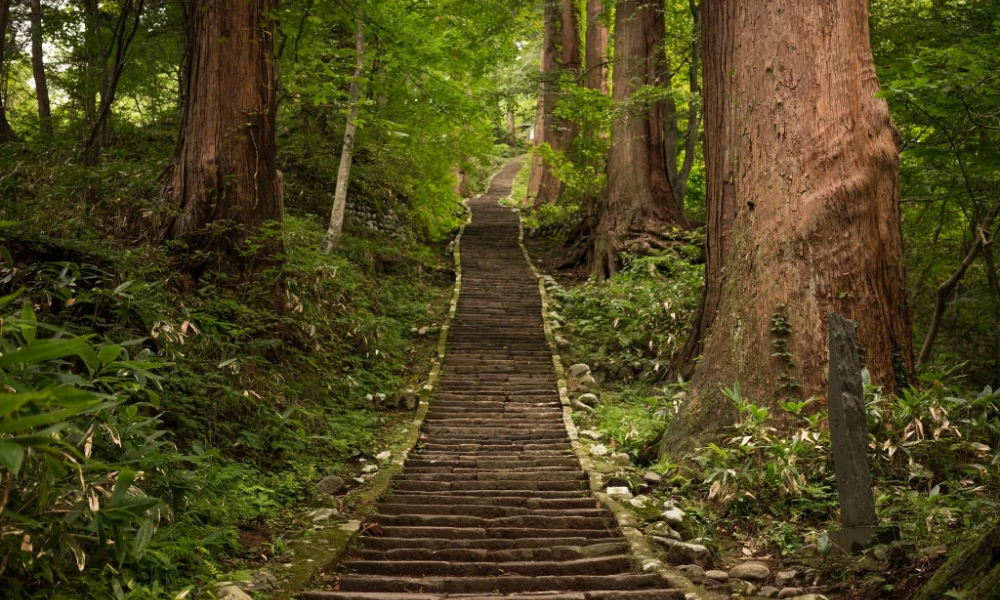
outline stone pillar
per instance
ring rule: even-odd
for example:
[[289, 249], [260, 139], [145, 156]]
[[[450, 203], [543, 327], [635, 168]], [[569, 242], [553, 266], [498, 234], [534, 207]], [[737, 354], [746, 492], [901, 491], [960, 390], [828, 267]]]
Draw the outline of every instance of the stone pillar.
[[829, 533], [830, 540], [839, 548], [846, 552], [861, 550], [874, 532], [874, 527], [878, 525], [868, 459], [869, 433], [867, 426], [863, 384], [854, 323], [838, 315], [829, 314], [829, 425], [841, 511], [842, 531]]

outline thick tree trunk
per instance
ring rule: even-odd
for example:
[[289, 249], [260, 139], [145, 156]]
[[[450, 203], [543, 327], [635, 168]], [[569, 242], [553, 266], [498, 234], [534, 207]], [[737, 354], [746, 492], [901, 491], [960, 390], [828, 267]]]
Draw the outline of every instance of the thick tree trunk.
[[[650, 107], [649, 114], [648, 139], [649, 176], [651, 190], [658, 203], [665, 202], [673, 203], [680, 222], [684, 222], [683, 204], [677, 205], [670, 175], [671, 170], [676, 171], [676, 164], [678, 155], [677, 142], [679, 135], [676, 104], [671, 95], [668, 100], [655, 103]], [[645, 11], [649, 16], [645, 30], [649, 68], [647, 79], [649, 85], [660, 87], [672, 92], [672, 77], [667, 60], [664, 46], [665, 28], [663, 9], [661, 5], [649, 6]], [[668, 154], [667, 137], [673, 139], [673, 147]]]
[[[275, 9], [274, 0], [219, 0], [186, 5], [187, 39], [186, 106], [170, 182], [178, 213], [169, 228], [169, 237], [185, 241], [193, 253], [208, 252], [210, 257], [217, 257], [219, 265], [232, 264], [248, 272], [268, 264], [281, 243], [266, 243], [258, 250], [248, 254], [245, 241], [259, 233], [266, 222], [281, 222], [284, 213], [275, 156], [275, 84], [272, 15]], [[207, 266], [206, 258], [191, 263], [187, 268], [197, 273]]]
[[[6, 80], [0, 82], [0, 145], [8, 142], [19, 141], [18, 137], [9, 123], [6, 113], [5, 101], [6, 99]], [[10, 10], [10, 0], [0, 0], [0, 73], [6, 73], [5, 58], [5, 53], [7, 45], [7, 34]]]
[[364, 24], [359, 20], [356, 25], [355, 42], [356, 60], [354, 76], [349, 89], [349, 100], [350, 112], [345, 127], [344, 142], [338, 172], [331, 218], [324, 241], [324, 252], [330, 254], [338, 244], [342, 232], [347, 200], [347, 194], [352, 163], [360, 101], [361, 89], [361, 81], [364, 75], [365, 49], [365, 33]]
[[[545, 141], [553, 150], [563, 152], [570, 148], [577, 133], [577, 127], [572, 121], [556, 117], [553, 113], [560, 94], [560, 80], [562, 76], [568, 74], [578, 78], [581, 69], [580, 44], [577, 15], [574, 0], [547, 0], [545, 11], [545, 34], [546, 46], [545, 57], [552, 57], [543, 82], [545, 99]], [[543, 163], [538, 193], [535, 202], [536, 206], [557, 203], [565, 187], [548, 164]]]
[[[540, 81], [533, 132], [533, 146], [536, 148], [544, 143], [545, 111], [545, 72], [548, 54], [544, 42], [541, 55]], [[526, 200], [536, 198], [540, 187], [543, 164], [541, 156], [536, 153], [531, 156], [528, 187]]]
[[40, 130], [44, 136], [50, 136], [52, 132], [50, 102], [44, 66], [43, 53], [42, 22], [43, 14], [40, 0], [31, 0], [31, 32], [33, 76], [35, 84], [39, 118], [40, 118]]
[[587, 0], [587, 22], [585, 50], [584, 84], [588, 89], [597, 90], [605, 94], [608, 92], [608, 67], [607, 50], [609, 39], [609, 30], [605, 22], [603, 0]]
[[[612, 125], [611, 144], [608, 159], [608, 184], [600, 201], [591, 257], [591, 273], [600, 277], [613, 275], [619, 267], [619, 253], [626, 249], [642, 251], [659, 245], [672, 228], [684, 226], [683, 216], [678, 213], [671, 196], [659, 193], [652, 173], [653, 161], [650, 150], [650, 117], [634, 106], [616, 117]], [[615, 63], [613, 71], [613, 100], [624, 106], [636, 90], [651, 82], [656, 53], [663, 51], [661, 45], [649, 45], [658, 35], [652, 30], [663, 25], [658, 6], [638, 0], [627, 0], [618, 4], [615, 25]]]
[[[783, 0], [763, 4], [745, 0], [724, 0], [706, 4], [706, 90], [731, 96], [708, 101], [709, 251], [708, 290], [704, 306], [717, 305], [717, 316], [692, 382], [688, 404], [666, 432], [664, 450], [672, 453], [733, 421], [736, 413], [719, 388], [738, 381], [745, 397], [764, 407], [786, 398], [823, 397], [826, 386], [827, 316], [833, 311], [858, 323], [858, 336], [872, 380], [891, 394], [905, 385], [912, 373], [912, 334], [905, 276], [899, 200], [897, 135], [884, 101], [873, 98], [879, 89], [869, 43], [867, 0], [837, 0], [820, 4]], [[732, 79], [720, 86], [718, 46], [726, 47], [732, 35]], [[735, 212], [730, 232], [721, 226]], [[773, 356], [786, 347], [787, 355]]]
[[722, 292], [722, 275], [723, 259], [728, 251], [730, 233], [736, 217], [735, 144], [733, 123], [728, 117], [735, 108], [736, 100], [732, 91], [736, 18], [736, 3], [728, 2], [703, 2], [701, 18], [701, 36], [704, 65], [703, 75], [705, 128], [704, 145], [706, 180], [706, 270], [705, 285], [690, 337], [676, 359], [676, 368], [682, 377], [689, 380], [695, 371], [696, 361], [702, 354], [705, 341], [714, 324]]

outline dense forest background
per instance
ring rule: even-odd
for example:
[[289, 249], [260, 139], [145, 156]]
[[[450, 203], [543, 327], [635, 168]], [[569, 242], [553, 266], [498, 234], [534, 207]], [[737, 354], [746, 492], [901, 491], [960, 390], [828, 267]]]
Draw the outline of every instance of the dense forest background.
[[[637, 463], [677, 477], [683, 493], [705, 500], [701, 534], [718, 518], [752, 518], [741, 535], [789, 552], [815, 543], [832, 500], [831, 470], [822, 448], [822, 402], [816, 402], [790, 342], [801, 324], [768, 305], [766, 353], [784, 356], [763, 371], [781, 391], [768, 396], [734, 376], [713, 389], [740, 427], [736, 452], [687, 448], [697, 466], [685, 471], [659, 441], [687, 399], [689, 379], [702, 356], [699, 315], [712, 214], [706, 157], [706, 76], [721, 52], [716, 39], [701, 39], [705, 9], [693, 1], [373, 0], [222, 0], [215, 5], [139, 0], [0, 0], [0, 486], [0, 584], [15, 597], [171, 598], [284, 553], [297, 528], [288, 518], [329, 474], [364, 480], [363, 464], [395, 434], [432, 355], [422, 340], [438, 325], [452, 279], [448, 243], [466, 215], [460, 200], [483, 190], [490, 175], [508, 159], [530, 152], [513, 197], [535, 246], [570, 290], [559, 292], [568, 354], [592, 363], [611, 393], [595, 422]], [[881, 510], [922, 545], [975, 528], [997, 515], [1000, 428], [1000, 274], [992, 246], [1000, 205], [1000, 3], [995, 0], [873, 0], [868, 8], [871, 48], [883, 97], [898, 131], [899, 191], [906, 283], [899, 313], [912, 321], [913, 368], [906, 387], [878, 380], [869, 391]], [[778, 434], [767, 426], [760, 407], [790, 414]], [[817, 434], [806, 448], [786, 444], [799, 424]], [[782, 499], [766, 510], [751, 500], [764, 485]], [[625, 153], [614, 139], [643, 140], [643, 157]]]

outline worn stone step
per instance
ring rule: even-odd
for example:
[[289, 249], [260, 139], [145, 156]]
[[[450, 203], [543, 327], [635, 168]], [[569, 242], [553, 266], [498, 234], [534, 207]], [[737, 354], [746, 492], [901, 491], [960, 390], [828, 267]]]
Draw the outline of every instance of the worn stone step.
[[304, 600], [459, 600], [531, 600], [685, 600], [685, 593], [680, 590], [663, 588], [655, 589], [623, 590], [599, 590], [580, 592], [531, 592], [524, 594], [502, 594], [466, 595], [390, 593], [350, 592], [340, 591], [336, 592], [322, 591], [307, 592], [298, 596]]
[[606, 556], [626, 555], [628, 551], [627, 543], [620, 541], [574, 545], [559, 545], [548, 540], [540, 547], [501, 548], [463, 547], [448, 546], [441, 548], [413, 547], [408, 546], [384, 549], [372, 549], [366, 544], [364, 549], [357, 552], [355, 556], [361, 560], [426, 561], [484, 562], [501, 563], [532, 561], [567, 561]]
[[582, 536], [589, 539], [620, 537], [620, 533], [612, 529], [596, 529], [592, 530], [574, 529], [549, 529], [539, 528], [505, 527], [481, 528], [471, 527], [400, 526], [390, 525], [380, 525], [380, 535], [402, 538], [429, 538], [469, 540], [503, 538], [501, 539], [542, 538], [547, 537], [554, 538], [577, 537]]
[[546, 576], [611, 575], [627, 571], [631, 568], [631, 558], [625, 554], [599, 557], [556, 561], [537, 560], [502, 562], [405, 561], [387, 560], [366, 561], [362, 560], [346, 561], [343, 566], [361, 575], [439, 577], [480, 577], [519, 576], [539, 577]]
[[374, 537], [366, 536], [360, 538], [359, 545], [362, 549], [380, 552], [405, 549], [437, 551], [455, 549], [495, 552], [508, 550], [541, 549], [560, 547], [575, 548], [609, 545], [617, 547], [625, 542], [617, 538], [558, 537], [534, 538], [489, 538], [467, 539], [416, 538]]
[[658, 575], [621, 574], [617, 575], [523, 576], [479, 577], [396, 577], [362, 576], [345, 577], [341, 581], [341, 591], [465, 594], [499, 593], [503, 594], [548, 591], [631, 590], [662, 586], [662, 581]]
[[403, 505], [408, 506], [434, 505], [445, 504], [460, 504], [467, 507], [482, 506], [518, 508], [527, 508], [541, 510], [583, 510], [600, 508], [600, 503], [595, 499], [586, 497], [544, 498], [532, 496], [498, 496], [494, 494], [487, 496], [479, 496], [444, 494], [413, 494], [398, 492], [378, 503], [380, 507]]

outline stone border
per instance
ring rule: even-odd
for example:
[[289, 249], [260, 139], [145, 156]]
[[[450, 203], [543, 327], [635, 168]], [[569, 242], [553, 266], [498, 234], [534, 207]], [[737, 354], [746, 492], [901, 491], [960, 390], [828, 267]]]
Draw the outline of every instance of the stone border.
[[543, 277], [533, 263], [524, 241], [524, 223], [519, 213], [512, 208], [519, 220], [519, 232], [518, 243], [530, 270], [537, 281], [542, 303], [542, 315], [544, 332], [552, 357], [563, 414], [563, 421], [574, 452], [589, 481], [591, 493], [606, 509], [613, 513], [633, 556], [639, 564], [643, 572], [655, 572], [673, 588], [683, 591], [687, 600], [722, 600], [726, 597], [697, 586], [680, 572], [668, 566], [660, 560], [639, 528], [640, 524], [633, 513], [604, 491], [602, 474], [595, 469], [591, 457], [580, 442], [579, 432], [573, 420], [566, 375], [548, 316], [549, 300]]
[[[436, 360], [419, 394], [420, 400], [404, 440], [390, 447], [393, 459], [389, 467], [379, 471], [366, 488], [357, 490], [351, 499], [361, 505], [346, 516], [348, 521], [321, 531], [318, 535], [289, 541], [289, 546], [297, 552], [292, 562], [284, 566], [280, 583], [264, 596], [270, 600], [291, 600], [321, 573], [339, 565], [354, 547], [363, 524], [376, 514], [378, 501], [390, 490], [395, 479], [403, 471], [406, 459], [419, 441], [420, 432], [429, 409], [433, 391], [439, 378], [446, 351], [449, 330], [456, 313], [462, 285], [462, 271], [460, 243], [466, 227], [472, 220], [472, 213], [467, 203], [487, 194], [498, 171], [487, 181], [486, 192], [462, 201], [468, 215], [455, 239], [453, 253], [456, 274], [450, 306], [439, 334]], [[212, 587], [224, 587], [230, 582], [224, 582]]]

